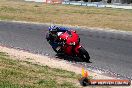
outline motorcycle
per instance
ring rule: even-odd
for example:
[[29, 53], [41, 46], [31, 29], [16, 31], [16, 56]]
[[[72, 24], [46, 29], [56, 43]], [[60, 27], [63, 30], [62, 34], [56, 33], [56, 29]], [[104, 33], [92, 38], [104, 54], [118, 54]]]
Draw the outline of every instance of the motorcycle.
[[89, 61], [90, 59], [89, 53], [80, 45], [80, 40], [79, 35], [75, 32], [77, 31], [70, 30], [72, 31], [67, 31], [61, 34], [60, 33], [58, 40], [59, 38], [59, 43], [61, 43], [61, 46], [59, 46], [55, 48], [52, 47], [54, 51], [58, 54], [59, 53], [63, 53], [69, 56], [78, 57], [82, 59], [82, 60], [86, 62], [91, 62]]

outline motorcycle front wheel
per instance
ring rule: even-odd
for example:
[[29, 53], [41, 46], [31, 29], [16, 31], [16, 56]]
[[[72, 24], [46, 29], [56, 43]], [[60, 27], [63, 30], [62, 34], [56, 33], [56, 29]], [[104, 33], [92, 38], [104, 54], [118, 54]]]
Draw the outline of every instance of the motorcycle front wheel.
[[82, 47], [80, 47], [79, 52], [79, 56], [82, 60], [86, 62], [90, 62], [90, 57], [88, 52]]

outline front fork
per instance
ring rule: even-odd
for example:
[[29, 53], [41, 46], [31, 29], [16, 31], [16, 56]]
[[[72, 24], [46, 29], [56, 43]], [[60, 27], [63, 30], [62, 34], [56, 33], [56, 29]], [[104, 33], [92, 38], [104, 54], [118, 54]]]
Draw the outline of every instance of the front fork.
[[82, 47], [79, 43], [77, 46], [76, 44], [74, 51], [75, 49], [75, 54], [78, 55], [79, 55], [79, 49]]

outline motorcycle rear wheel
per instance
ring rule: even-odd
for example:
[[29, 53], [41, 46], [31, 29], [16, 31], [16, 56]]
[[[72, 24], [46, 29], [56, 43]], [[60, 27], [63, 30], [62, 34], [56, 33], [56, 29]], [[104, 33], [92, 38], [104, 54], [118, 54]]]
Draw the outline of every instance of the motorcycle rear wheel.
[[90, 62], [90, 57], [88, 52], [82, 47], [80, 47], [79, 52], [80, 55], [79, 56], [82, 60], [86, 62]]

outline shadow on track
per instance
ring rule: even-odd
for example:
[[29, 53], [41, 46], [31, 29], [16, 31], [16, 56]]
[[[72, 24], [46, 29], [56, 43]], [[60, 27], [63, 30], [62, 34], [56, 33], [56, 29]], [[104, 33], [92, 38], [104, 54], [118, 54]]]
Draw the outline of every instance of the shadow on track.
[[[73, 62], [82, 62], [86, 62], [84, 61], [81, 59], [82, 58], [70, 56], [63, 54], [56, 54], [55, 57], [61, 59], [62, 59]], [[87, 62], [85, 63], [93, 63], [91, 62]]]

